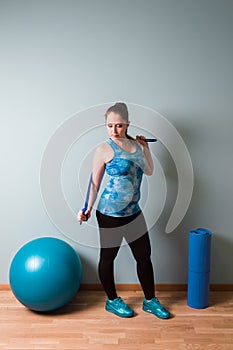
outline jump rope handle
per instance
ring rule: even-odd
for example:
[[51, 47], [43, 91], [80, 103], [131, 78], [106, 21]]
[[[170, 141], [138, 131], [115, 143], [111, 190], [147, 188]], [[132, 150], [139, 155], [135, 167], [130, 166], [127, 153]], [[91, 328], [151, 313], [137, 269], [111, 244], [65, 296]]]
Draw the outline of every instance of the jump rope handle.
[[[84, 207], [82, 210], [82, 211], [86, 218], [86, 221], [88, 221], [88, 214], [85, 214], [85, 212], [87, 209], [87, 207]], [[79, 223], [82, 224], [82, 222]]]
[[148, 142], [156, 142], [159, 141], [155, 138], [146, 138], [145, 141]]

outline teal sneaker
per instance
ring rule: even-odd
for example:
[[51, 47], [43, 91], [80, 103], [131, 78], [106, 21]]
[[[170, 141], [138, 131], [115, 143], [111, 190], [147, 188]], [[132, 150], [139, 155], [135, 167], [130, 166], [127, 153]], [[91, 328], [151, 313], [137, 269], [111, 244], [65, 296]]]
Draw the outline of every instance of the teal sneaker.
[[108, 299], [106, 299], [106, 311], [110, 312], [120, 317], [128, 318], [133, 316], [134, 315], [134, 311], [119, 297], [118, 297], [111, 301]]
[[161, 319], [167, 319], [171, 317], [170, 312], [163, 307], [160, 303], [158, 299], [159, 298], [154, 298], [149, 301], [145, 300], [147, 299], [145, 297], [143, 300], [143, 305], [142, 309], [146, 312], [154, 314], [156, 316]]

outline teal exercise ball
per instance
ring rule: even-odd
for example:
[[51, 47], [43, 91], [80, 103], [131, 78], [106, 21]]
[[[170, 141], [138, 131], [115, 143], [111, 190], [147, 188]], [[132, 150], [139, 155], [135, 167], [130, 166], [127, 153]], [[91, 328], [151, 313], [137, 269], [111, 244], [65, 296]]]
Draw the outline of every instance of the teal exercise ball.
[[49, 237], [43, 237], [31, 241], [22, 246], [14, 257], [11, 263], [9, 273], [9, 279], [11, 288], [14, 295], [23, 305], [32, 310], [40, 312], [52, 311], [63, 306], [73, 298], [79, 289], [82, 276], [82, 267], [80, 257], [73, 248], [67, 243], [60, 239]]

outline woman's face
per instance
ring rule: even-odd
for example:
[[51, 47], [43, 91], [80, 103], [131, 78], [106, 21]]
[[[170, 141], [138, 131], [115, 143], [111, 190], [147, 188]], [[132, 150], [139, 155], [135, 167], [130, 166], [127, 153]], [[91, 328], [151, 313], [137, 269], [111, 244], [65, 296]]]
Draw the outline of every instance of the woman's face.
[[106, 121], [107, 130], [110, 137], [110, 138], [115, 139], [125, 138], [126, 136], [126, 132], [129, 125], [129, 121], [127, 124], [125, 121], [119, 114], [114, 112], [110, 112], [107, 116]]

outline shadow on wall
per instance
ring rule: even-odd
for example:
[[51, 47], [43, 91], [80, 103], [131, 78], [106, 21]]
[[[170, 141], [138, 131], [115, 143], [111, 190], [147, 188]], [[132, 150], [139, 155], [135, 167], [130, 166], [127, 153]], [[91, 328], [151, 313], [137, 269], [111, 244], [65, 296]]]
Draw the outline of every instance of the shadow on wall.
[[[99, 284], [100, 282], [98, 278], [97, 267], [97, 261], [93, 262], [89, 260], [87, 255], [81, 254], [79, 253], [80, 258], [82, 263], [83, 269], [83, 274], [81, 284], [83, 284], [90, 283], [91, 280], [91, 285], [92, 284]], [[98, 256], [97, 259], [98, 260]], [[86, 282], [87, 281], [89, 282]]]
[[[162, 213], [157, 221], [156, 225], [161, 231], [165, 232], [166, 225], [170, 216], [176, 200], [178, 189], [178, 178], [176, 166], [173, 159], [169, 152], [164, 145], [159, 142], [156, 149], [156, 155], [163, 169], [165, 176], [166, 180], [167, 192], [165, 205]], [[189, 150], [189, 145], [195, 143], [197, 139], [197, 135], [194, 135], [193, 131], [187, 125], [185, 128], [184, 123], [180, 125], [175, 125], [173, 124], [176, 129], [180, 135], [183, 139], [188, 150]], [[195, 174], [195, 179], [195, 185], [198, 181]], [[190, 223], [189, 227], [193, 228], [193, 223]], [[183, 220], [182, 220], [179, 226], [183, 224]], [[192, 205], [192, 198], [190, 203]], [[195, 168], [193, 172], [195, 173]], [[176, 232], [176, 229], [173, 231]], [[175, 148], [175, 141], [174, 146]], [[182, 184], [179, 185], [182, 186]]]

